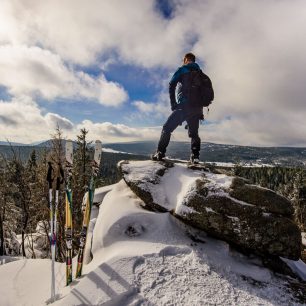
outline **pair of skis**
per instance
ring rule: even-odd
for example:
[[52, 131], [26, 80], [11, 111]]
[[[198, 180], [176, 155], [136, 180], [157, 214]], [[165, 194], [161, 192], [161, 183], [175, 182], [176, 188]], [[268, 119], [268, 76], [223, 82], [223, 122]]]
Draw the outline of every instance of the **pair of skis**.
[[83, 210], [83, 216], [82, 229], [80, 235], [80, 242], [77, 262], [76, 277], [77, 278], [81, 276], [82, 272], [84, 257], [84, 253], [86, 242], [87, 233], [90, 220], [91, 210], [93, 204], [95, 188], [95, 180], [98, 174], [101, 159], [102, 149], [102, 145], [100, 141], [96, 141], [95, 146], [94, 158], [92, 163], [92, 167], [91, 176], [87, 190], [87, 194], [85, 194], [85, 200]]
[[71, 185], [72, 177], [73, 155], [73, 143], [70, 139], [66, 143], [65, 157], [66, 161], [65, 166], [65, 229], [66, 251], [66, 285], [68, 286], [72, 281], [72, 260], [73, 256], [72, 251], [73, 253], [72, 246], [72, 236], [73, 238], [72, 232], [73, 228], [72, 227], [72, 192]]
[[[86, 204], [85, 208], [83, 211], [83, 220], [78, 255], [76, 273], [76, 279], [82, 275], [83, 262], [84, 256], [84, 251], [86, 243], [87, 231], [90, 219], [91, 210], [93, 202], [94, 197], [95, 185], [95, 180], [97, 176], [99, 170], [101, 159], [102, 150], [102, 146], [101, 141], [96, 140], [95, 147], [94, 158], [92, 162], [92, 171], [90, 181], [88, 187], [88, 192]], [[72, 200], [71, 183], [72, 173], [73, 151], [73, 146], [72, 141], [67, 141], [66, 146], [66, 179], [65, 183], [66, 201], [66, 218], [65, 231], [67, 251], [66, 256], [66, 285], [69, 285], [72, 281]]]

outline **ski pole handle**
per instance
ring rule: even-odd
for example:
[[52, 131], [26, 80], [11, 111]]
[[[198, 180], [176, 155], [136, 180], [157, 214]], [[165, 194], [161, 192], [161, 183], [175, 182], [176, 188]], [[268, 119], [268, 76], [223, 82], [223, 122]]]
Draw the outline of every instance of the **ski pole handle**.
[[52, 189], [53, 177], [53, 170], [52, 163], [50, 162], [48, 162], [48, 168], [47, 175], [47, 179], [46, 179], [49, 185], [49, 189]]

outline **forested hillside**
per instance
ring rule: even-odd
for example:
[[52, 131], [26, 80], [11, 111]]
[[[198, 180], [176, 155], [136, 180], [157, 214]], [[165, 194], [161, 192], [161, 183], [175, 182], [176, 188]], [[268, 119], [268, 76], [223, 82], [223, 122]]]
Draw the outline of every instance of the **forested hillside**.
[[[37, 231], [37, 223], [42, 227], [39, 231], [42, 236], [40, 257], [49, 257], [49, 219], [48, 186], [46, 180], [48, 160], [52, 162], [55, 168], [59, 163], [64, 166], [64, 153], [65, 141], [58, 129], [52, 140], [42, 146], [34, 147], [6, 146], [1, 148], [3, 153], [0, 158], [0, 254], [21, 254], [33, 257], [37, 256], [34, 251], [33, 242], [37, 237], [33, 237], [32, 233]], [[295, 209], [295, 219], [300, 228], [305, 232], [306, 226], [306, 169], [302, 167], [283, 167], [279, 166], [267, 167], [245, 167], [243, 163], [236, 163], [236, 166], [226, 169], [234, 175], [245, 177], [253, 183], [273, 190], [285, 196], [293, 202]], [[73, 199], [74, 244], [77, 249], [82, 220], [82, 200], [90, 177], [93, 154], [93, 148], [92, 143], [87, 141], [87, 131], [82, 129], [74, 144], [73, 179], [72, 183]], [[124, 153], [103, 152], [95, 187], [105, 186], [118, 182], [121, 178], [117, 166], [118, 162], [122, 160], [145, 160], [150, 156]], [[57, 261], [63, 261], [65, 257], [64, 228], [65, 221], [64, 204], [64, 186], [61, 187], [58, 210], [58, 230]], [[185, 150], [185, 146], [179, 146], [173, 143], [172, 148], [178, 154]], [[147, 153], [151, 145], [141, 147], [139, 143], [137, 152]], [[129, 151], [124, 145], [115, 148], [124, 151]], [[219, 160], [223, 156], [217, 154]], [[223, 155], [227, 151], [224, 147]], [[203, 155], [207, 153], [204, 148]]]
[[[40, 241], [40, 257], [49, 257], [49, 219], [50, 212], [49, 208], [47, 174], [48, 162], [52, 163], [55, 175], [53, 179], [54, 185], [59, 171], [59, 164], [65, 171], [65, 142], [62, 137], [61, 131], [57, 130], [53, 138], [46, 147], [36, 147], [4, 146], [4, 152], [0, 157], [0, 255], [22, 255], [34, 258], [38, 255], [34, 251], [34, 242]], [[82, 129], [74, 144], [74, 150], [72, 174], [73, 212], [74, 243], [77, 247], [82, 224], [82, 200], [90, 179], [93, 156], [93, 148], [92, 143], [87, 141], [87, 131]], [[135, 159], [142, 160], [148, 158], [144, 156], [128, 154], [103, 152], [96, 182], [96, 188], [115, 183], [120, 179], [117, 167], [118, 161], [125, 159]], [[63, 181], [60, 190], [59, 201], [57, 213], [58, 217], [57, 240], [57, 261], [64, 261], [66, 247], [64, 239], [65, 215], [64, 187]], [[31, 235], [38, 232], [41, 237]]]

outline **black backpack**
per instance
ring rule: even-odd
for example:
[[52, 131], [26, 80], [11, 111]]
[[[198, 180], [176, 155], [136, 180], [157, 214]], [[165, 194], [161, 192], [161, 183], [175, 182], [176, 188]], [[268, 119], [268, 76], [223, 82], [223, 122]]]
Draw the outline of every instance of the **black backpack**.
[[207, 107], [211, 104], [214, 99], [214, 92], [210, 78], [200, 70], [193, 70], [191, 71], [190, 72], [190, 84], [188, 98], [188, 102], [191, 106], [198, 107]]

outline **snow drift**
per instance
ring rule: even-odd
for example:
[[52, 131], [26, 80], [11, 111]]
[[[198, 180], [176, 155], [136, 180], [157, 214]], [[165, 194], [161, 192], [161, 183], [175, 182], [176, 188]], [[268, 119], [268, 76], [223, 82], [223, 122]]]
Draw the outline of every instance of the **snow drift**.
[[[97, 189], [96, 195], [102, 202], [99, 207], [99, 211], [93, 210], [92, 221], [92, 242], [86, 246], [91, 249], [93, 258], [83, 269], [84, 274], [82, 278], [73, 281], [70, 287], [64, 287], [65, 266], [57, 263], [57, 300], [53, 305], [216, 305], [302, 305], [303, 285], [301, 281], [284, 276], [277, 275], [263, 266], [257, 256], [245, 256], [233, 249], [225, 242], [208, 237], [204, 232], [189, 227], [169, 213], [158, 213], [142, 209], [145, 203], [133, 193], [123, 180], [107, 189]], [[50, 260], [20, 260], [0, 266], [0, 305], [43, 305], [47, 303], [50, 293]], [[172, 192], [167, 199], [169, 207], [176, 201], [183, 198], [183, 193], [188, 191], [188, 186], [196, 180], [197, 176], [181, 167], [174, 168], [175, 172], [167, 174], [171, 180], [171, 175], [175, 175], [184, 190], [178, 186], [172, 186]], [[298, 268], [305, 271], [305, 264]], [[159, 190], [154, 193], [159, 198]]]

